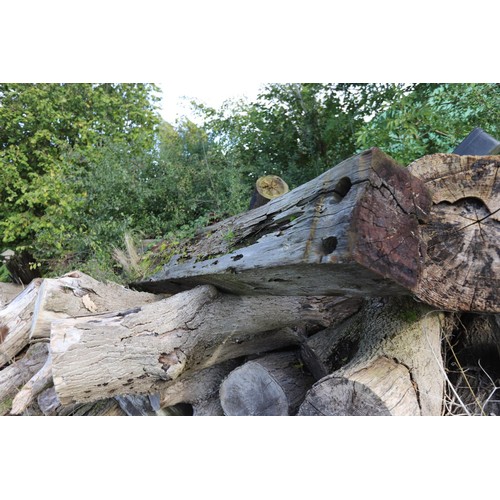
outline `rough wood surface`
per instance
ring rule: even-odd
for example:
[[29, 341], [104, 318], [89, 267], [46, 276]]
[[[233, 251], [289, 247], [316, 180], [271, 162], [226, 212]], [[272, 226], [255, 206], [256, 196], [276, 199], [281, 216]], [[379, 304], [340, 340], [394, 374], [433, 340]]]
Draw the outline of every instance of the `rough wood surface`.
[[4, 283], [0, 282], [0, 309], [6, 305], [11, 301], [18, 295], [21, 293], [25, 286], [21, 285], [12, 283]]
[[193, 373], [189, 373], [182, 375], [176, 380], [167, 385], [161, 392], [160, 399], [160, 407], [164, 409], [181, 404], [191, 404], [193, 416], [219, 416], [224, 414], [219, 399], [219, 389], [224, 378], [241, 362], [237, 360], [229, 360], [227, 361], [204, 369]]
[[164, 381], [173, 380], [188, 370], [198, 370], [229, 359], [297, 344], [299, 340], [296, 333], [282, 328], [306, 322], [321, 322], [329, 315], [324, 301], [313, 302], [306, 297], [243, 297], [220, 294], [213, 286], [205, 285], [157, 302], [114, 314], [106, 314], [74, 319], [52, 321], [50, 346], [53, 357], [53, 380], [61, 403], [84, 402], [125, 394], [155, 393]]
[[221, 385], [220, 390], [220, 402], [226, 416], [279, 416], [294, 415], [314, 381], [313, 377], [304, 369], [297, 351], [271, 353], [248, 361], [231, 372]]
[[6, 364], [13, 361], [15, 356], [25, 348], [28, 344], [30, 331], [35, 304], [41, 281], [40, 279], [34, 280], [18, 295], [6, 306], [0, 309], [0, 368]]
[[189, 242], [184, 255], [175, 257], [156, 276], [131, 286], [143, 291], [175, 292], [209, 282], [224, 291], [248, 295], [348, 295], [377, 296], [407, 293], [416, 283], [421, 270], [422, 258], [418, 229], [419, 221], [425, 220], [430, 206], [430, 197], [422, 182], [377, 148], [373, 148], [343, 162], [311, 181], [260, 207], [207, 228], [198, 240]]
[[[444, 371], [441, 350], [441, 324], [442, 314], [410, 298], [399, 298], [371, 299], [359, 312], [334, 329], [321, 332], [312, 337], [306, 342], [310, 357], [302, 356], [309, 365], [311, 357], [315, 355], [318, 359], [315, 363], [331, 373], [318, 381], [305, 399], [301, 414], [309, 414], [312, 407], [322, 407], [321, 413], [328, 414], [326, 407], [330, 404], [330, 414], [363, 414], [376, 403], [380, 411], [374, 414], [409, 415], [441, 415], [444, 386]], [[335, 395], [336, 388], [343, 393], [349, 390], [351, 399], [343, 399], [344, 395]], [[386, 390], [392, 384], [397, 384], [398, 401], [395, 405], [396, 392]], [[331, 406], [347, 400], [351, 401], [346, 408]], [[337, 353], [343, 344], [347, 345], [344, 351]], [[325, 340], [330, 337], [332, 341], [330, 347]], [[318, 385], [324, 385], [325, 391], [317, 389]], [[318, 402], [318, 398], [326, 397], [325, 402]], [[360, 393], [360, 383], [364, 388]], [[354, 397], [356, 405], [352, 403]]]
[[10, 412], [12, 405], [12, 400], [17, 393], [44, 365], [48, 355], [48, 343], [36, 343], [29, 348], [23, 357], [14, 363], [3, 368], [0, 372], [0, 416], [5, 415]]
[[447, 310], [455, 310], [499, 313], [500, 309], [500, 156], [462, 156], [451, 154], [436, 154], [423, 157], [409, 165], [408, 170], [423, 181], [432, 196], [432, 206], [428, 223], [421, 226], [422, 237], [425, 245], [426, 264], [414, 290], [415, 295], [428, 303]]
[[147, 293], [134, 291], [112, 282], [102, 283], [79, 271], [74, 271], [56, 279], [44, 279], [41, 284], [37, 298], [32, 325], [29, 338], [35, 338], [50, 337], [50, 325], [53, 320], [72, 317], [76, 317], [128, 309], [159, 300], [160, 296]]
[[33, 376], [17, 394], [12, 403], [11, 415], [21, 415], [31, 403], [38, 395], [40, 393], [47, 388], [52, 385], [52, 361], [50, 351], [44, 364], [40, 370], [35, 374]]

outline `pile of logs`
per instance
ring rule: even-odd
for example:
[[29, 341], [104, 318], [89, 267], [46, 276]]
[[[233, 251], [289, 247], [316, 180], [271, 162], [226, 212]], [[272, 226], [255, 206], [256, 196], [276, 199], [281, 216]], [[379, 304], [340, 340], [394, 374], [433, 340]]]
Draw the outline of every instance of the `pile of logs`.
[[36, 279], [23, 289], [0, 284], [0, 415], [402, 415], [499, 414], [500, 346], [500, 303], [498, 289], [500, 278], [500, 157], [440, 154], [423, 157], [405, 169], [375, 147], [343, 162], [316, 179], [251, 210], [211, 226], [187, 243], [188, 251], [172, 257], [161, 272], [147, 280], [125, 287], [112, 283], [101, 283], [77, 270], [56, 279]]

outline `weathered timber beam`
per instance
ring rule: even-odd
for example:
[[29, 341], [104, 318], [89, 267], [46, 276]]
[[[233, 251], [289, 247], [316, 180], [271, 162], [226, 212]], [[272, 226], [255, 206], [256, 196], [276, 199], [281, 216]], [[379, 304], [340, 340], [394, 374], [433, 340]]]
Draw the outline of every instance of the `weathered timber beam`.
[[423, 262], [419, 233], [419, 223], [427, 219], [431, 200], [425, 185], [376, 147], [345, 161], [313, 180], [262, 206], [209, 227], [197, 241], [193, 241], [187, 250], [188, 255], [171, 260], [160, 273], [145, 281], [131, 285], [138, 290], [157, 292], [177, 292], [201, 284], [213, 284], [223, 291], [248, 295], [352, 295], [373, 296], [406, 294], [417, 284]]

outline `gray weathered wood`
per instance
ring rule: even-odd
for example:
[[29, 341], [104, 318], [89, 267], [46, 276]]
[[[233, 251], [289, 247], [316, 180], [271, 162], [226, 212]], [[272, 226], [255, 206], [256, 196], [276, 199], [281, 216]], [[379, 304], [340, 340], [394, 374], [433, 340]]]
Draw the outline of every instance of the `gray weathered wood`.
[[437, 154], [424, 157], [412, 163], [407, 169], [422, 180], [432, 196], [432, 206], [428, 222], [420, 227], [425, 261], [420, 278], [413, 289], [416, 296], [434, 306], [448, 310], [500, 313], [500, 156], [462, 156], [451, 154]]
[[[310, 407], [320, 407], [326, 415], [328, 405], [336, 405], [343, 401], [350, 401], [348, 407], [330, 407], [331, 414], [362, 414], [376, 402], [380, 410], [372, 414], [413, 415], [440, 415], [442, 410], [444, 383], [444, 370], [441, 350], [442, 314], [410, 298], [399, 297], [375, 299], [368, 301], [361, 311], [333, 329], [328, 329], [313, 336], [304, 343], [309, 355], [303, 356], [304, 362], [314, 370], [320, 367], [319, 376], [326, 371], [330, 373], [317, 382], [304, 401], [305, 414], [310, 414]], [[351, 391], [351, 397], [356, 399], [355, 406], [349, 398], [343, 400], [345, 391]], [[317, 398], [327, 398], [321, 404]], [[364, 386], [363, 392], [359, 392], [360, 384]], [[311, 365], [311, 361], [315, 356], [317, 361]], [[337, 389], [343, 395], [336, 395]], [[321, 390], [316, 386], [325, 386]]]
[[5, 415], [10, 412], [12, 405], [12, 400], [17, 393], [44, 365], [48, 355], [48, 342], [32, 344], [23, 357], [14, 363], [3, 368], [0, 372], [0, 415]]
[[220, 390], [220, 400], [225, 415], [234, 416], [275, 416], [294, 415], [314, 381], [313, 377], [305, 370], [297, 351], [286, 351], [282, 352], [270, 353], [248, 361], [231, 372], [221, 385]]
[[36, 299], [42, 279], [35, 279], [27, 287], [8, 304], [0, 310], [0, 367], [14, 360], [14, 357], [28, 345], [29, 336]]
[[207, 228], [201, 237], [187, 245], [182, 256], [178, 256], [159, 273], [148, 280], [132, 284], [135, 289], [157, 292], [175, 292], [209, 282], [224, 291], [248, 295], [349, 295], [376, 296], [408, 293], [415, 286], [421, 271], [422, 261], [418, 226], [427, 216], [430, 205], [430, 198], [422, 182], [378, 149], [374, 148], [343, 162], [311, 181], [260, 207]]
[[12, 283], [4, 283], [0, 282], [0, 309], [6, 305], [11, 301], [18, 295], [21, 293], [24, 288], [23, 285], [16, 284]]
[[213, 286], [205, 285], [157, 302], [119, 313], [52, 321], [50, 344], [53, 358], [53, 377], [55, 387], [62, 404], [90, 401], [119, 395], [157, 392], [163, 383], [175, 379], [185, 372], [198, 370], [229, 359], [280, 348], [300, 342], [296, 333], [282, 328], [306, 322], [321, 322], [329, 317], [328, 302], [302, 297], [243, 297], [220, 294]]
[[[240, 360], [229, 360], [193, 373], [189, 373], [182, 375], [177, 379], [169, 384], [161, 391], [160, 398], [160, 404], [163, 411], [176, 405], [183, 404], [191, 405], [193, 416], [219, 416], [224, 414], [219, 399], [219, 388], [222, 382], [227, 375], [240, 364]], [[163, 414], [161, 410], [159, 414]]]
[[102, 283], [79, 271], [74, 271], [55, 279], [43, 279], [37, 297], [30, 334], [30, 338], [37, 338], [50, 337], [50, 325], [53, 320], [66, 318], [83, 316], [123, 310], [135, 307], [161, 299], [161, 296], [131, 290], [112, 282]]

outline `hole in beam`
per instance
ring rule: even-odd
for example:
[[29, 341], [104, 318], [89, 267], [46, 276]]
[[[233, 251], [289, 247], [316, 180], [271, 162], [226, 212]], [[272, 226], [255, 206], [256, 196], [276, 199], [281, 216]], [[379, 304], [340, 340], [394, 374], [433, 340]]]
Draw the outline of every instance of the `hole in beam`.
[[336, 248], [338, 243], [338, 239], [336, 237], [332, 236], [330, 237], [324, 238], [322, 241], [322, 245], [323, 253], [326, 255], [330, 254], [334, 252]]
[[352, 186], [352, 183], [349, 177], [342, 177], [338, 182], [335, 187], [333, 191], [334, 193], [334, 198], [335, 198], [337, 202], [341, 201], [347, 194], [350, 190]]

